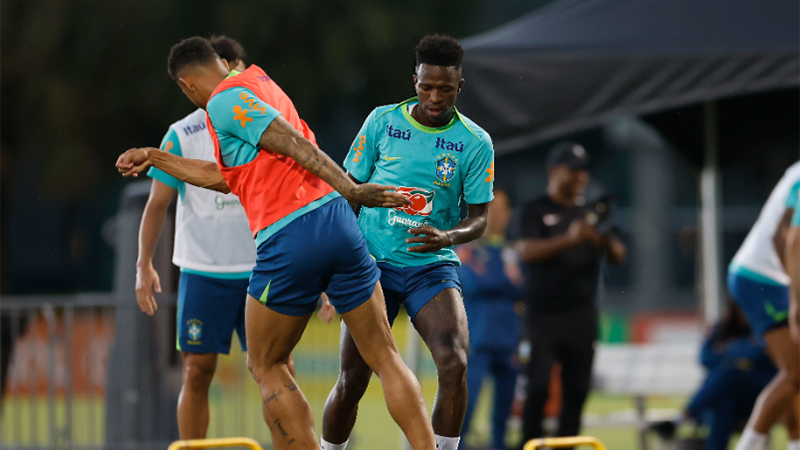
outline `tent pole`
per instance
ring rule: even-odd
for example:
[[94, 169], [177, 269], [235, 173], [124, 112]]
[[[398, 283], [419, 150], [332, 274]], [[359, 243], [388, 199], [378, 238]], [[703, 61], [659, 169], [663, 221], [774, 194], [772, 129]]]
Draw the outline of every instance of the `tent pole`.
[[704, 139], [705, 153], [704, 164], [700, 178], [700, 194], [701, 200], [700, 213], [702, 248], [702, 302], [705, 322], [710, 325], [719, 321], [722, 295], [720, 278], [722, 241], [720, 222], [721, 176], [719, 170], [718, 123], [717, 104], [714, 100], [704, 103]]

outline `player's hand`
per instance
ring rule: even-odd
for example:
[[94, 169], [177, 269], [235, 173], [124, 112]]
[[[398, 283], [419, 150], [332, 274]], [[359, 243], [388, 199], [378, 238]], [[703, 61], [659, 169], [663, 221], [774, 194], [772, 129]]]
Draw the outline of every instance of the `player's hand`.
[[331, 304], [326, 294], [322, 292], [321, 296], [322, 300], [322, 305], [317, 315], [319, 319], [330, 324], [336, 316], [335, 308]]
[[435, 252], [443, 248], [452, 246], [453, 242], [448, 234], [431, 226], [426, 226], [412, 229], [408, 231], [416, 237], [406, 239], [406, 243], [411, 244], [422, 244], [416, 246], [408, 247], [408, 252], [425, 253], [430, 253]]
[[136, 282], [135, 286], [137, 302], [142, 312], [152, 316], [158, 308], [154, 297], [153, 291], [161, 294], [160, 280], [158, 274], [152, 265], [152, 261], [147, 263], [137, 264], [136, 275]]
[[121, 154], [115, 164], [119, 173], [126, 177], [132, 176], [136, 177], [148, 169], [152, 165], [149, 160], [149, 151], [157, 151], [159, 150], [151, 147], [146, 147], [144, 148], [132, 148]]
[[790, 332], [792, 337], [796, 342], [800, 341], [800, 306], [798, 306], [798, 300], [799, 299], [795, 298], [790, 299], [790, 303], [788, 321]]
[[355, 185], [345, 198], [349, 201], [367, 207], [377, 207], [392, 208], [411, 204], [410, 200], [405, 196], [392, 191], [397, 188], [394, 186], [381, 185], [370, 183]]

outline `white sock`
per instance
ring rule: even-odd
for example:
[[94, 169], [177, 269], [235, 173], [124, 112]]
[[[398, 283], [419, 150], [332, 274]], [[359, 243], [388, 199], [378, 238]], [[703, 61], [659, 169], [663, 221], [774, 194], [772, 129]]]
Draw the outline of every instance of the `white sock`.
[[800, 440], [790, 440], [787, 445], [787, 449], [790, 450], [800, 450]]
[[333, 444], [328, 442], [321, 438], [321, 449], [324, 450], [345, 450], [348, 444], [349, 440], [349, 439], [343, 443], [341, 444]]
[[460, 441], [460, 437], [448, 437], [437, 435], [435, 435], [435, 439], [436, 445], [437, 450], [458, 450], [459, 443]]
[[766, 450], [766, 446], [768, 439], [768, 435], [759, 433], [748, 427], [743, 432], [734, 450]]

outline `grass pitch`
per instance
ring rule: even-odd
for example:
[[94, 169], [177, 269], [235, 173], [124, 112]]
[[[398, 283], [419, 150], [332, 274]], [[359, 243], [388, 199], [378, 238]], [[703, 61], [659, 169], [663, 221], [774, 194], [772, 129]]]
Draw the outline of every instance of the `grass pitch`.
[[[271, 438], [261, 415], [261, 399], [257, 388], [246, 367], [245, 355], [238, 350], [238, 343], [234, 343], [231, 356], [220, 358], [216, 376], [210, 392], [211, 418], [208, 438], [239, 436], [251, 437], [269, 446]], [[298, 383], [311, 404], [318, 436], [321, 431], [322, 412], [326, 398], [336, 379], [338, 371], [339, 324], [326, 325], [313, 317], [304, 336], [294, 354]], [[66, 423], [66, 405], [63, 397], [57, 400], [54, 416], [49, 413], [50, 406], [45, 398], [30, 399], [11, 395], [4, 404], [0, 428], [0, 447], [20, 445], [48, 445], [51, 441], [49, 421], [52, 416], [59, 427]], [[352, 435], [349, 450], [400, 450], [401, 433], [386, 409], [379, 380], [374, 377], [360, 405], [358, 420]], [[84, 398], [73, 399], [71, 433], [73, 445], [101, 447], [104, 441], [105, 405], [102, 397]], [[597, 437], [611, 450], [633, 450], [638, 448], [638, 434], [634, 427], [586, 426], [583, 434]], [[482, 446], [489, 442], [490, 424], [491, 383], [482, 392], [470, 435], [465, 438], [469, 445]], [[632, 411], [635, 406], [632, 398], [591, 394], [584, 413], [593, 417], [603, 417], [624, 411]], [[437, 385], [434, 365], [424, 345], [420, 349], [422, 356], [420, 380], [430, 412]], [[650, 408], [679, 410], [685, 402], [685, 398], [653, 397], [647, 402]], [[406, 316], [399, 316], [394, 328], [394, 334], [400, 348], [405, 346], [407, 334], [411, 328]], [[786, 435], [781, 426], [773, 432], [772, 448], [786, 448]], [[507, 444], [513, 444], [519, 437], [519, 431], [511, 429], [507, 436]]]

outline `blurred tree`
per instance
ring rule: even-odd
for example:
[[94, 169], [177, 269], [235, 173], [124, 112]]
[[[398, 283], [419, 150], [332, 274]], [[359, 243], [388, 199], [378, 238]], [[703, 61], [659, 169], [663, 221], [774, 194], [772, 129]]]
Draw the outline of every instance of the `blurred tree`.
[[194, 109], [165, 73], [166, 59], [170, 46], [191, 35], [224, 34], [243, 42], [252, 62], [262, 66], [293, 99], [300, 113], [317, 132], [321, 145], [339, 161], [363, 119], [374, 106], [412, 97], [413, 50], [421, 35], [437, 32], [463, 37], [496, 25], [548, 0], [522, 0], [503, 2], [471, 0], [450, 4], [422, 1], [296, 0], [164, 1], [110, 2], [94, 0], [3, 0], [0, 16], [0, 66], [2, 70], [0, 117], [2, 160], [2, 292], [32, 292], [110, 289], [113, 253], [100, 237], [103, 222], [115, 212], [118, 193], [125, 182], [112, 168], [118, 153], [132, 146], [157, 145], [168, 125]]

